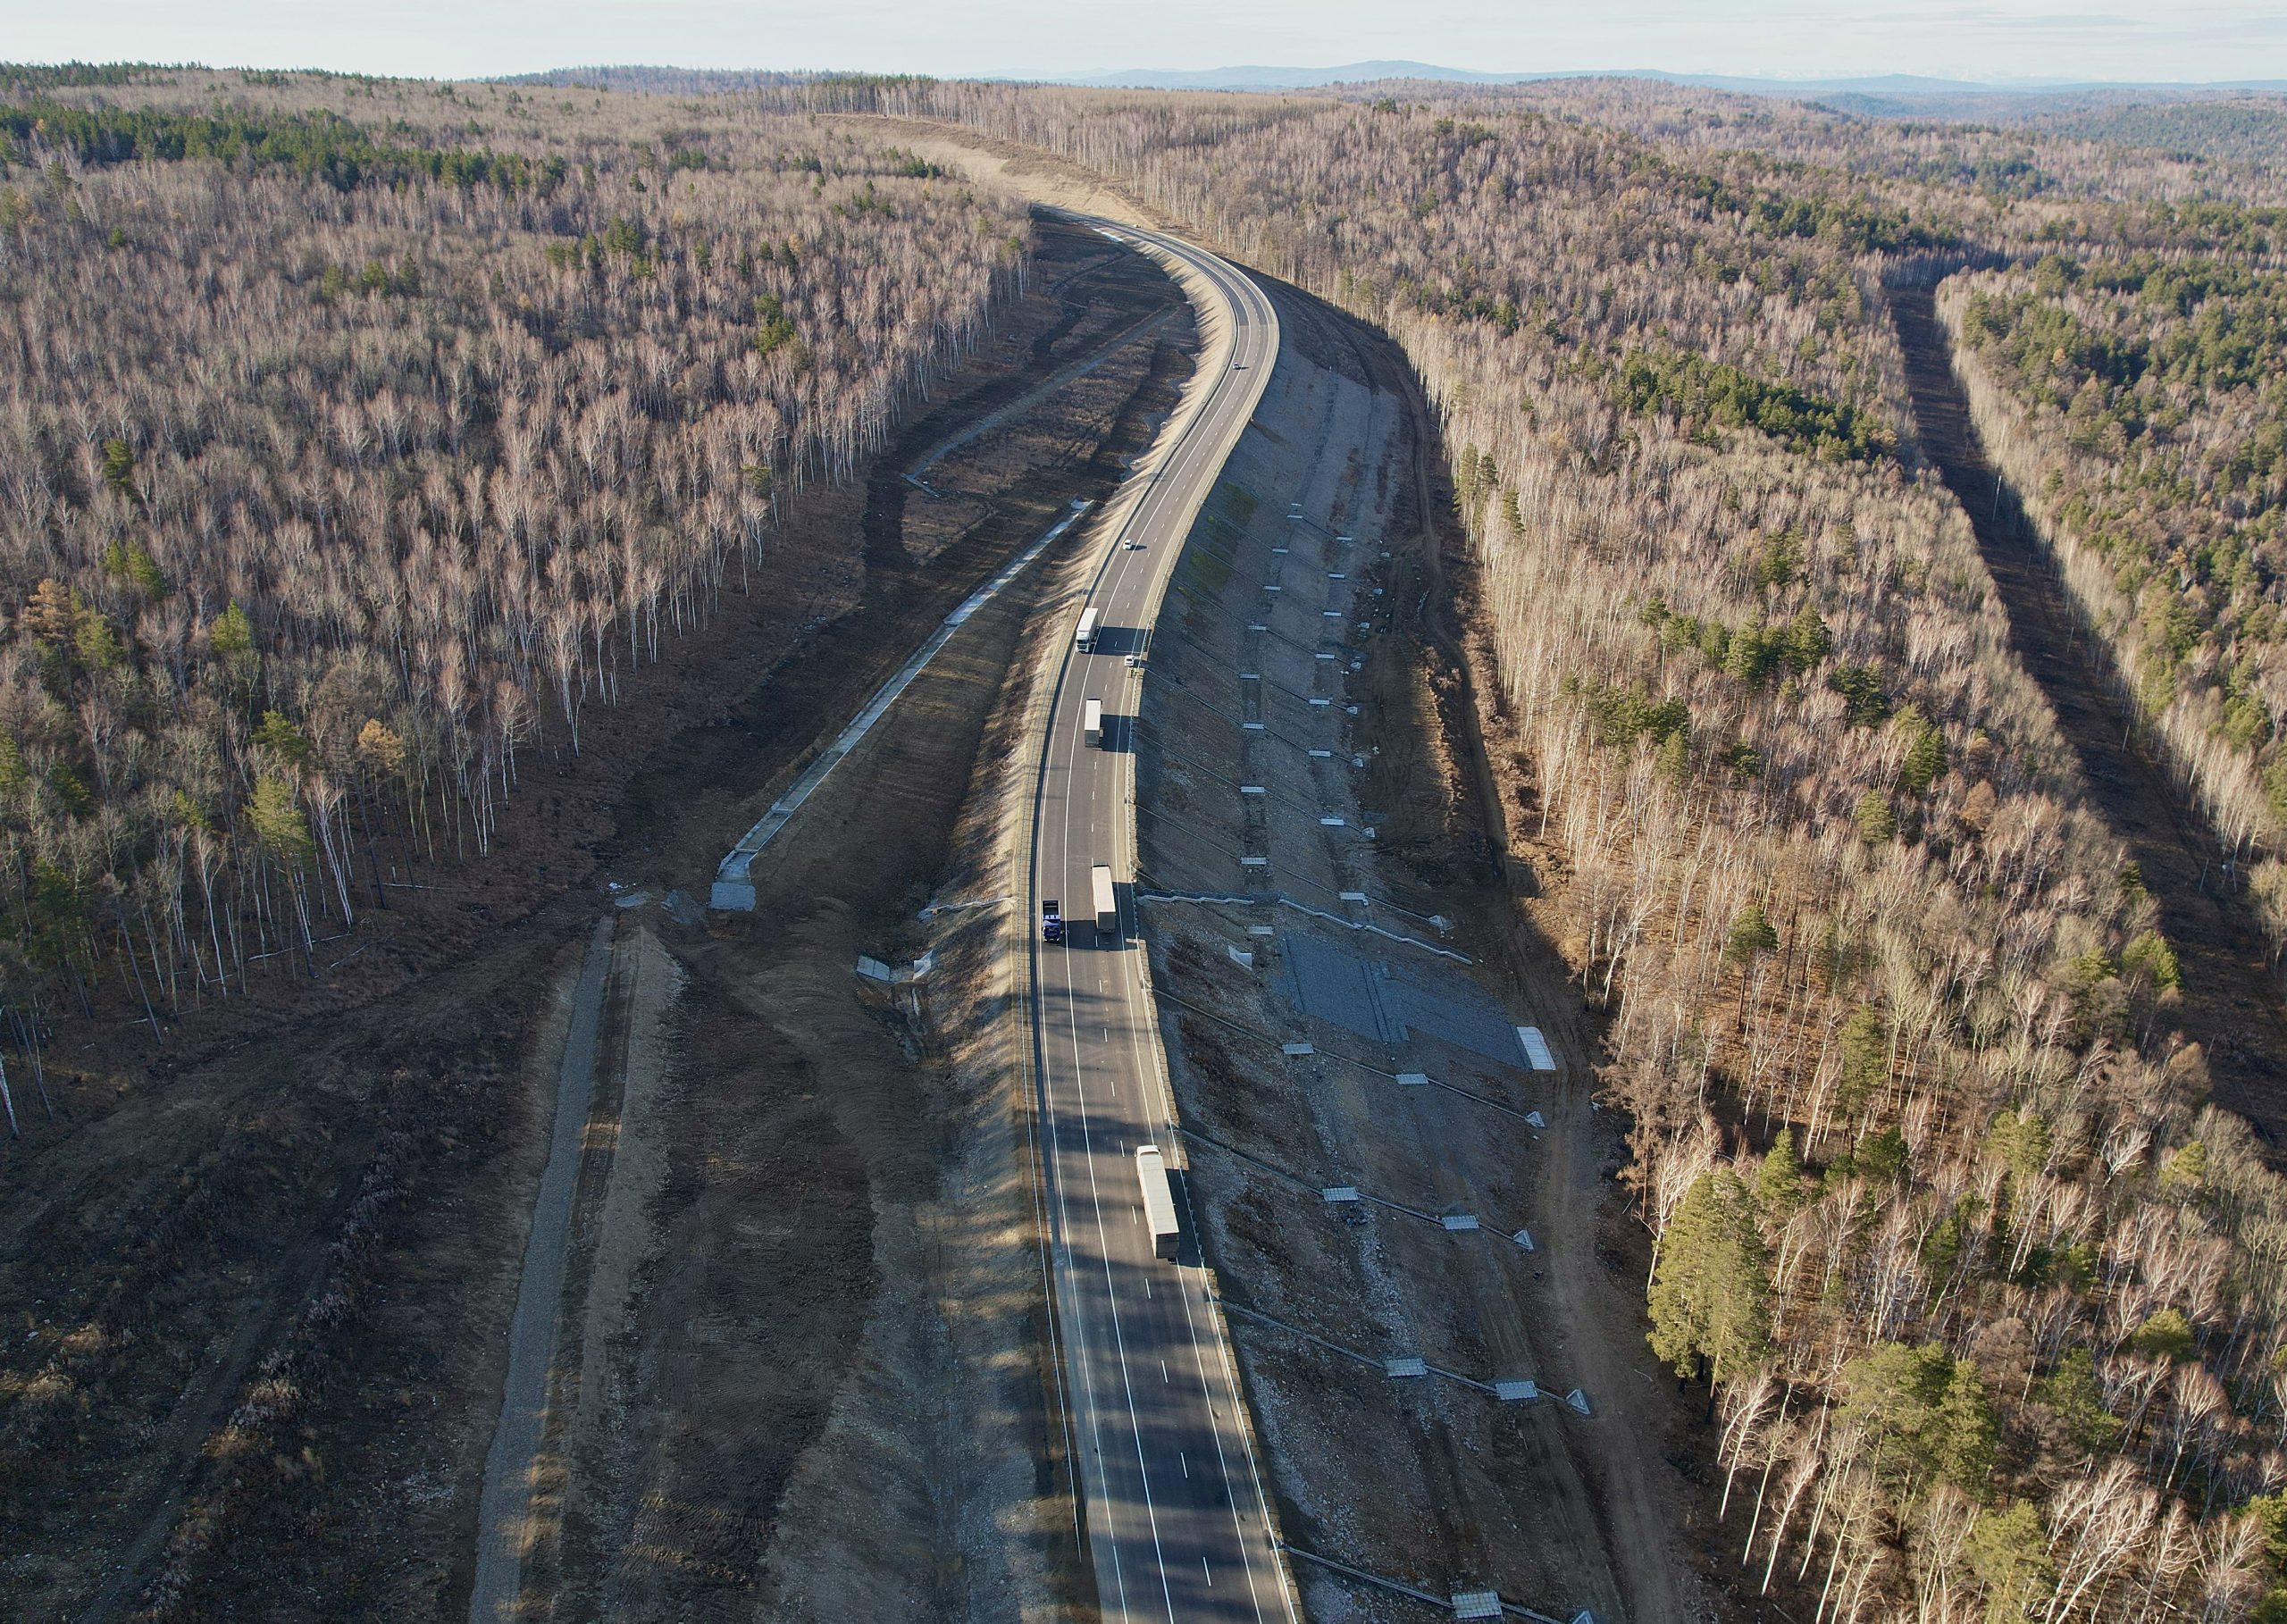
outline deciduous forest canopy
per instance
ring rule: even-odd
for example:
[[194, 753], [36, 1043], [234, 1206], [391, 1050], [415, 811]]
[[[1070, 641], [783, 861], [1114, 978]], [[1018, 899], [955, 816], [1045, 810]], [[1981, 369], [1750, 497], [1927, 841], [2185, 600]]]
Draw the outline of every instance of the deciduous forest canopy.
[[[2274, 104], [2096, 110], [2015, 124], [1906, 123], [1625, 80], [1267, 97], [757, 75], [728, 89], [669, 75], [638, 114], [574, 81], [472, 89], [350, 79], [82, 68], [0, 71], [0, 986], [14, 1054], [101, 1007], [148, 1018], [260, 989], [416, 865], [478, 861], [532, 754], [577, 750], [582, 717], [736, 579], [767, 592], [775, 506], [808, 481], [847, 477], [905, 404], [977, 340], [1026, 263], [1022, 212], [833, 118], [853, 112], [967, 126], [1097, 170], [1230, 253], [1386, 329], [1410, 356], [1442, 422], [1483, 682], [1532, 792], [1509, 813], [1561, 886], [1571, 970], [1604, 1017], [1603, 1093], [1630, 1122], [1629, 1182], [1655, 1242], [1647, 1334], [1680, 1377], [1708, 1382], [1746, 1590], [1801, 1585], [1837, 1620], [2287, 1619], [2287, 1192], [2256, 1133], [2211, 1099], [2207, 1033], [2184, 1030], [2185, 964], [2011, 632], [1971, 520], [1923, 454], [1892, 300], [1933, 285], [1981, 429], [2129, 691], [2116, 700], [2212, 833], [2235, 907], [2287, 946], [2287, 290]], [[20, 1444], [56, 1425], [25, 1391], [0, 1389], [0, 1430]]]
[[480, 121], [449, 87], [322, 80], [287, 87], [188, 71], [137, 75], [137, 100], [99, 74], [35, 73], [0, 117], [0, 574], [13, 608], [0, 651], [0, 837], [12, 878], [0, 993], [26, 1035], [59, 1005], [90, 1009], [100, 981], [159, 1011], [245, 990], [254, 962], [285, 970], [423, 858], [482, 851], [526, 754], [578, 750], [582, 716], [677, 629], [705, 616], [727, 577], [799, 593], [768, 566], [775, 504], [813, 479], [844, 477], [906, 402], [974, 344], [1023, 269], [1026, 227], [1015, 205], [945, 184], [926, 163], [793, 119], [754, 114], [634, 136], [576, 100], [507, 95]]

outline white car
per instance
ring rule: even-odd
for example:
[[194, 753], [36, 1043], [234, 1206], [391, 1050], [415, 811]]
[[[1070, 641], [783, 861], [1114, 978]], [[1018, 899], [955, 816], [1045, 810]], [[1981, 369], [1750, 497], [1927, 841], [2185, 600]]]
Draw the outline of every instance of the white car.
[[1140, 540], [1133, 539], [1125, 540], [1122, 544], [1124, 550], [1132, 551], [1144, 550], [1144, 544]]

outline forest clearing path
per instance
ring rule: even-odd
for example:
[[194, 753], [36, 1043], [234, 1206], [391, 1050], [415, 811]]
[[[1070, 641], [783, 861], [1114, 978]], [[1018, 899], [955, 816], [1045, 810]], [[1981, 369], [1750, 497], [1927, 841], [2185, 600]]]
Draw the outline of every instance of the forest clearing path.
[[576, 985], [559, 1065], [549, 1154], [535, 1196], [509, 1341], [507, 1381], [480, 1494], [475, 1576], [468, 1613], [473, 1624], [490, 1624], [513, 1614], [519, 1594], [524, 1553], [530, 1538], [536, 1461], [543, 1427], [565, 1283], [572, 1216], [591, 1093], [615, 921], [608, 915], [594, 927]]
[[2138, 741], [2106, 648], [2077, 618], [2060, 578], [2028, 523], [2014, 491], [1987, 458], [1952, 366], [1950, 344], [1929, 289], [1894, 289], [1889, 295], [1923, 451], [1966, 512], [2006, 612], [2011, 649], [2049, 703], [2086, 775], [2088, 799], [2126, 847], [2160, 909], [2161, 929], [2182, 964], [2182, 1001], [2173, 1018], [2186, 1034], [2204, 1046], [2216, 1101], [2249, 1119], [2274, 1146], [2287, 1136], [2287, 1017], [2258, 935], [2238, 906], [2213, 887], [2209, 854], [2222, 848], [2203, 816]]

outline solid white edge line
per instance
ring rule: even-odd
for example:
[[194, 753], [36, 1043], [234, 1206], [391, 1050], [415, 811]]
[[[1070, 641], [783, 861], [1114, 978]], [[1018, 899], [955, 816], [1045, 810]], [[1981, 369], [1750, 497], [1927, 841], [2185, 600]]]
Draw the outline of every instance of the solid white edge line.
[[[1267, 386], [1269, 364], [1276, 359], [1278, 332], [1275, 314], [1254, 283], [1211, 255], [1163, 240], [1152, 244], [1173, 257], [1185, 260], [1204, 280], [1227, 296], [1238, 295], [1227, 314], [1232, 333], [1230, 356], [1246, 361], [1253, 371], [1244, 410], [1232, 433], [1234, 443], [1244, 428]], [[1231, 414], [1227, 388], [1231, 369], [1227, 369], [1214, 382], [1181, 439], [1169, 449], [1160, 465], [1149, 468], [1147, 489], [1137, 499], [1127, 522], [1107, 527], [1113, 547], [1084, 598], [1092, 601], [1101, 596], [1109, 606], [1121, 595], [1133, 556], [1116, 547], [1116, 539], [1128, 529], [1145, 530], [1152, 508], [1168, 496], [1168, 486], [1160, 476], [1176, 471], [1184, 463], [1185, 449], [1196, 444], [1193, 437], [1200, 429], [1217, 427], [1219, 415], [1226, 423]], [[1068, 976], [1064, 990], [1068, 1028], [1073, 1042], [1074, 1087], [1078, 1101], [1083, 1156], [1088, 1165], [1091, 1201], [1095, 1209], [1100, 1243], [1103, 1244], [1107, 1307], [1112, 1317], [1116, 1352], [1127, 1393], [1130, 1424], [1136, 1440], [1138, 1469], [1161, 1570], [1163, 1595], [1173, 1616], [1163, 1553], [1160, 1549], [1155, 1511], [1151, 1501], [1148, 1461], [1144, 1455], [1140, 1423], [1135, 1416], [1116, 1295], [1112, 1283], [1110, 1250], [1104, 1226], [1102, 1193], [1097, 1185], [1090, 1116], [1081, 1082], [1076, 992]], [[1292, 1590], [1278, 1565], [1265, 1494], [1244, 1416], [1243, 1395], [1221, 1335], [1211, 1337], [1215, 1343], [1246, 1456], [1263, 1538], [1275, 1548], [1269, 1553], [1288, 1619], [1295, 1618]], [[1084, 1331], [1076, 1325], [1066, 1333], [1067, 1355], [1082, 1368], [1092, 1435], [1101, 1439], [1102, 1407], [1094, 1394], [1094, 1354]], [[1185, 1292], [1185, 1324], [1202, 1381], [1202, 1390], [1210, 1405], [1211, 1426], [1226, 1483], [1231, 1480], [1222, 1445], [1221, 1427], [1213, 1421], [1214, 1388], [1207, 1378], [1207, 1367], [1200, 1353], [1201, 1333]], [[1037, 893], [1047, 833], [1045, 809], [1053, 760], [1044, 754], [1042, 772], [1036, 783], [1033, 889]], [[1152, 615], [1140, 617], [1146, 642], [1173, 572], [1173, 563], [1185, 537], [1176, 537], [1173, 545], [1161, 548], [1167, 561], [1155, 578], [1148, 573], [1144, 578]], [[1069, 878], [1071, 842], [1071, 791], [1079, 746], [1068, 741], [1060, 794], [1066, 813], [1063, 833], [1063, 870], [1058, 883], [1063, 886]], [[1051, 1239], [1051, 1264], [1059, 1252], [1069, 1261], [1070, 1192], [1051, 1164], [1050, 1170], [1056, 1192], [1057, 1235]], [[1039, 1047], [1044, 1074], [1039, 1083], [1051, 1162], [1061, 1145], [1062, 1129], [1056, 1118], [1053, 1080], [1047, 1073], [1046, 1044]], [[1236, 1496], [1229, 1501], [1234, 1532], [1249, 1579], [1248, 1593], [1258, 1619], [1262, 1615], [1252, 1557]], [[1130, 1015], [1130, 1050], [1141, 1051], [1142, 1038], [1133, 1014], [1141, 996], [1147, 1018], [1153, 1015], [1135, 966], [1123, 966], [1132, 973], [1123, 977], [1122, 997]], [[1118, 802], [1127, 814], [1127, 851], [1132, 861], [1134, 851], [1134, 764], [1132, 757], [1115, 766], [1116, 787], [1125, 791]], [[1046, 988], [1042, 978], [1041, 946], [1027, 918], [1026, 924], [1035, 967], [1035, 1019], [1043, 1019]], [[1173, 1122], [1173, 1099], [1167, 1092], [1163, 1047], [1154, 1042], [1151, 1073], [1162, 1092], [1162, 1115]], [[1127, 1611], [1123, 1564], [1118, 1554], [1118, 1537], [1106, 1504], [1106, 1533], [1110, 1537], [1112, 1564], [1122, 1611]], [[1056, 699], [1051, 707], [1051, 748], [1055, 744], [1054, 719], [1066, 697], [1062, 691], [1072, 669], [1073, 650], [1067, 648], [1059, 671]], [[1072, 1270], [1057, 1270], [1063, 1277], [1059, 1293], [1070, 1306], [1076, 1323], [1080, 1301]], [[1241, 348], [1242, 339], [1267, 330], [1272, 340], [1263, 355]], [[1109, 514], [1120, 506], [1117, 498], [1099, 512]], [[1254, 322], [1248, 321], [1250, 303], [1260, 307]], [[1125, 938], [1128, 908], [1121, 910], [1122, 934]], [[1209, 480], [1220, 473], [1223, 463], [1219, 461]], [[1104, 567], [1117, 564], [1106, 581]], [[1095, 1452], [1101, 1457], [1101, 1441]]]

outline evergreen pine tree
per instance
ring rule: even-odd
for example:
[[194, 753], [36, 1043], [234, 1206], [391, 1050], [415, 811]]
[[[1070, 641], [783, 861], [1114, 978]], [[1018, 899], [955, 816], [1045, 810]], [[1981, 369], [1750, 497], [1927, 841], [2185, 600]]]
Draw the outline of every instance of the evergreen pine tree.
[[1754, 1202], [1742, 1181], [1727, 1170], [1703, 1175], [1688, 1192], [1661, 1240], [1648, 1304], [1654, 1327], [1648, 1337], [1654, 1351], [1684, 1377], [1696, 1375], [1704, 1362], [1711, 1381], [1720, 1384], [1752, 1371], [1770, 1352], [1769, 1255], [1755, 1220]]
[[1744, 967], [1759, 955], [1775, 950], [1778, 945], [1777, 934], [1760, 903], [1750, 902], [1739, 910], [1728, 932], [1724, 951], [1727, 960]]
[[1934, 1422], [1938, 1475], [1977, 1500], [1990, 1494], [1991, 1477], [1998, 1459], [1999, 1427], [1992, 1402], [1975, 1365], [1967, 1360], [1956, 1360]]

